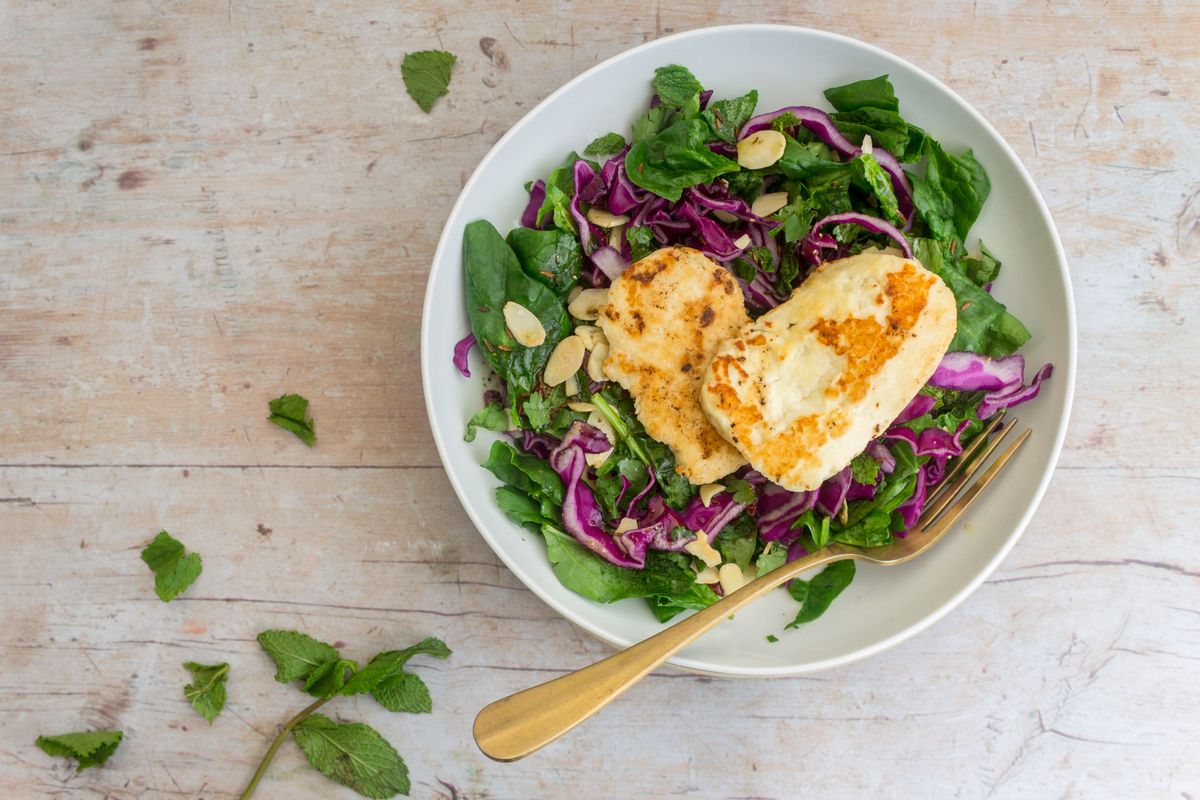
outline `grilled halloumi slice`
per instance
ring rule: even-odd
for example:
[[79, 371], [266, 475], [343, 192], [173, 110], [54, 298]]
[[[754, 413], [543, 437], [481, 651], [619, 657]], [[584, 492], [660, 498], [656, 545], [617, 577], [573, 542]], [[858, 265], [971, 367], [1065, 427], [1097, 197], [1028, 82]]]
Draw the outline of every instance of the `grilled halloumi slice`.
[[680, 247], [663, 248], [630, 266], [610, 287], [607, 306], [600, 311], [598, 322], [608, 340], [609, 354], [603, 365], [604, 374], [624, 386], [634, 396], [636, 415], [650, 436], [668, 445], [675, 454], [677, 471], [694, 484], [706, 484], [726, 475], [744, 464], [746, 459], [713, 428], [701, 409], [697, 390], [716, 346], [749, 323], [740, 286], [729, 272], [694, 249]]
[[814, 271], [786, 302], [762, 316], [716, 350], [701, 388], [701, 401], [708, 418], [760, 473], [791, 491], [815, 490], [825, 480], [842, 469], [903, 410], [933, 373], [956, 331], [956, 302], [948, 286], [914, 260], [878, 252], [867, 252], [824, 264]]

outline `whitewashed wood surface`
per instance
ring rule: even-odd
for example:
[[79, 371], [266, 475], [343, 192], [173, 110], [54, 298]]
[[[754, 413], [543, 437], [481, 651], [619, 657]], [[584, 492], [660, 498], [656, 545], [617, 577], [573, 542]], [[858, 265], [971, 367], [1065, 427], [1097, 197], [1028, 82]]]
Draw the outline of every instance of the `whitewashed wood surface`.
[[[389, 715], [368, 701], [339, 699], [332, 713], [378, 726], [409, 762], [415, 798], [1200, 798], [1200, 534], [1197, 530], [1200, 268], [1200, 7], [1197, 3], [867, 2], [761, 3], [510, 3], [7, 2], [0, 10], [0, 797], [235, 798], [277, 727], [305, 696], [277, 683], [253, 636], [266, 627], [296, 628], [335, 641], [353, 658], [436, 634], [456, 651], [450, 662], [418, 663], [436, 703], [432, 716]], [[574, 735], [523, 763], [496, 765], [477, 753], [469, 734], [474, 711], [493, 698], [596, 660], [606, 649], [559, 618], [502, 568], [462, 514], [436, 458], [420, 398], [417, 351], [420, 296], [438, 230], [464, 179], [495, 140], [532, 105], [579, 71], [634, 44], [676, 30], [730, 21], [778, 21], [832, 29], [884, 46], [939, 76], [985, 114], [1017, 150], [1045, 194], [1067, 245], [1080, 315], [1080, 379], [1070, 436], [1051, 489], [1024, 538], [990, 582], [935, 628], [873, 660], [805, 679], [734, 682], [661, 671]], [[162, 527], [204, 555], [204, 575], [182, 599], [159, 603], [137, 551]], [[427, 117], [405, 96], [398, 69], [404, 52], [434, 46], [459, 54], [450, 94]], [[107, 766], [77, 774], [32, 746], [38, 733], [121, 727], [127, 738]], [[184, 660], [231, 662], [230, 705], [210, 728], [183, 700]], [[353, 797], [324, 780], [286, 745], [259, 792], [261, 798]], [[321, 441], [313, 451], [264, 421], [267, 400], [287, 390], [310, 397]]]

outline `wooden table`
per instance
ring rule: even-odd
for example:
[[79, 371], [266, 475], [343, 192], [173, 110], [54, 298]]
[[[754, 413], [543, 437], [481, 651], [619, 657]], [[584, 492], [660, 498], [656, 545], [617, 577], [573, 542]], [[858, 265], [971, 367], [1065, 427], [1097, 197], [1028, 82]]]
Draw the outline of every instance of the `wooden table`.
[[[1199, 9], [1193, 1], [1132, 11], [1123, 4], [732, 3], [341, 3], [8, 2], [0, 8], [0, 776], [1, 796], [234, 798], [285, 716], [305, 703], [298, 690], [277, 684], [253, 637], [265, 627], [295, 628], [344, 645], [352, 659], [435, 634], [455, 648], [451, 661], [416, 665], [434, 693], [433, 715], [388, 715], [368, 700], [339, 699], [334, 714], [375, 724], [409, 761], [415, 798], [1200, 797], [1200, 539], [1196, 523], [1200, 284]], [[570, 738], [522, 764], [495, 765], [476, 752], [469, 734], [474, 712], [490, 699], [591, 662], [607, 650], [557, 616], [504, 570], [466, 520], [438, 463], [420, 399], [417, 332], [425, 274], [442, 221], [468, 173], [498, 137], [544, 95], [585, 68], [636, 43], [685, 28], [730, 21], [777, 21], [835, 29], [884, 46], [944, 79], [994, 123], [1026, 162], [1051, 206], [1067, 246], [1079, 307], [1081, 366], [1073, 428], [1052, 486], [1027, 534], [994, 577], [942, 624], [882, 656], [827, 674], [789, 680], [728, 682], [663, 670]], [[162, 527], [204, 555], [204, 575], [182, 599], [161, 604], [137, 551]], [[459, 54], [450, 95], [426, 116], [405, 95], [398, 68], [404, 52], [432, 46]], [[127, 738], [108, 766], [78, 774], [33, 747], [37, 734], [119, 727]], [[229, 707], [210, 728], [183, 700], [184, 660], [232, 663]], [[346, 797], [286, 745], [259, 792], [262, 798]], [[321, 441], [312, 451], [265, 421], [267, 400], [288, 390], [310, 397]]]

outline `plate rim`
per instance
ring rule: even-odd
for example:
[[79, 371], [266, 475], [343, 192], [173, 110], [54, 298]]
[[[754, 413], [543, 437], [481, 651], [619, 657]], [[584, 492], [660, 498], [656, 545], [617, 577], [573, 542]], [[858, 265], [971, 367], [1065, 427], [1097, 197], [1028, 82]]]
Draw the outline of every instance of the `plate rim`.
[[1024, 163], [1001, 134], [979, 111], [933, 74], [884, 48], [849, 36], [806, 26], [769, 23], [743, 23], [700, 27], [656, 38], [619, 52], [572, 77], [540, 101], [508, 128], [476, 165], [447, 214], [433, 254], [422, 305], [419, 350], [426, 417], [441, 464], [458, 500], [481, 538], [521, 583], [562, 617], [613, 648], [623, 649], [637, 642], [612, 636], [563, 606], [526, 575], [520, 564], [492, 544], [481, 520], [466, 499], [466, 493], [456, 474], [448, 467], [447, 444], [434, 422], [430, 370], [433, 353], [427, 324], [433, 309], [433, 273], [449, 246], [450, 221], [457, 216], [483, 170], [503, 146], [547, 106], [589, 76], [639, 52], [672, 41], [731, 32], [787, 31], [821, 38], [852, 47], [865, 49], [886, 60], [897, 62], [934, 85], [990, 133], [1015, 166], [1018, 178], [1036, 201], [1036, 209], [1047, 224], [1066, 301], [1067, 364], [1055, 366], [1055, 376], [1066, 383], [1060, 419], [1048, 462], [1023, 514], [991, 560], [962, 589], [920, 620], [870, 645], [838, 657], [787, 667], [737, 667], [714, 670], [712, 664], [676, 655], [666, 661], [670, 666], [703, 675], [732, 678], [793, 677], [815, 673], [854, 663], [886, 651], [921, 633], [953, 611], [985, 582], [1016, 545], [1036, 513], [1056, 471], [1070, 421], [1074, 400], [1077, 364], [1077, 317], [1068, 260], [1054, 218]]

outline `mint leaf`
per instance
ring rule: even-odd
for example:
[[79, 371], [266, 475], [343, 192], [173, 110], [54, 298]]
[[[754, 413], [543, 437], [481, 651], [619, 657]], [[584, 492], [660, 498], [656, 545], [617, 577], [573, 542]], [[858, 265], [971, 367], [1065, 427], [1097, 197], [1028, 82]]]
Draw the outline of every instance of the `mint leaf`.
[[736, 144], [738, 133], [742, 127], [753, 115], [757, 103], [758, 95], [757, 90], [752, 90], [744, 96], [716, 101], [710, 104], [706, 110], [701, 112], [701, 116], [710, 126], [717, 137], [730, 144]]
[[389, 798], [399, 793], [407, 795], [410, 789], [407, 767], [395, 749], [374, 729], [362, 723], [338, 723], [323, 715], [314, 713], [300, 722], [292, 731], [294, 738], [310, 763], [327, 777], [350, 788], [367, 798]]
[[610, 132], [593, 140], [584, 150], [584, 155], [598, 156], [611, 154], [619, 151], [625, 147], [626, 141], [622, 135], [614, 132]]
[[786, 554], [787, 548], [780, 546], [776, 543], [769, 551], [764, 549], [763, 553], [760, 554], [756, 562], [756, 570], [758, 575], [765, 574], [783, 565], [786, 560]]
[[349, 679], [340, 694], [351, 695], [371, 692], [382, 706], [394, 711], [407, 710], [406, 704], [412, 702], [413, 692], [418, 691], [413, 683], [399, 677], [407, 675], [403, 668], [407, 661], [417, 655], [423, 654], [445, 659], [452, 653], [440, 639], [430, 637], [406, 649], [380, 653]]
[[86, 768], [103, 764], [117, 749], [123, 738], [122, 731], [95, 731], [93, 732], [78, 732], [47, 736], [38, 736], [34, 743], [48, 755], [75, 759], [78, 763], [76, 773]]
[[866, 485], [876, 485], [879, 474], [879, 462], [866, 453], [861, 453], [853, 459], [850, 465], [853, 480], [858, 483]]
[[744, 480], [736, 478], [728, 478], [723, 481], [727, 491], [731, 493], [735, 503], [745, 505], [749, 505], [755, 502], [756, 494], [753, 485]]
[[429, 114], [438, 98], [447, 94], [452, 69], [456, 62], [456, 56], [448, 52], [435, 50], [428, 50], [408, 53], [403, 59], [401, 67], [402, 78], [408, 93], [424, 112]]
[[645, 226], [631, 226], [626, 229], [625, 236], [631, 248], [631, 262], [637, 262], [656, 250], [658, 246], [651, 229]]
[[316, 440], [314, 421], [307, 416], [308, 400], [297, 394], [286, 394], [269, 402], [270, 415], [268, 420], [282, 428], [292, 432], [304, 442], [307, 446], [312, 447]]
[[226, 683], [228, 678], [229, 664], [204, 665], [194, 662], [185, 662], [182, 666], [193, 674], [195, 680], [184, 687], [184, 695], [199, 714], [211, 723], [220, 713], [226, 703]]
[[404, 672], [381, 681], [372, 692], [373, 697], [386, 709], [393, 712], [420, 713], [430, 713], [432, 709], [431, 698], [427, 687], [419, 676]]
[[500, 432], [507, 431], [509, 424], [509, 419], [505, 410], [497, 402], [492, 402], [475, 414], [467, 423], [464, 441], [470, 442], [475, 440], [478, 428]]
[[168, 602], [186, 590], [202, 572], [201, 556], [197, 553], [185, 554], [185, 546], [163, 529], [141, 552], [141, 558], [155, 574], [155, 593], [164, 602]]
[[655, 91], [663, 105], [669, 107], [682, 107], [703, 90], [701, 84], [687, 68], [679, 65], [668, 65], [656, 69], [653, 84]]
[[357, 669], [357, 662], [339, 658], [332, 661], [325, 662], [315, 667], [305, 680], [303, 688], [308, 693], [317, 697], [331, 697], [341, 691], [345, 683], [347, 669], [352, 673]]
[[277, 668], [275, 680], [281, 683], [288, 683], [295, 680], [303, 679], [307, 681], [314, 671], [328, 663], [338, 661], [340, 657], [339, 652], [332, 646], [299, 632], [283, 630], [267, 630], [257, 635], [257, 640], [266, 653], [272, 658]]

